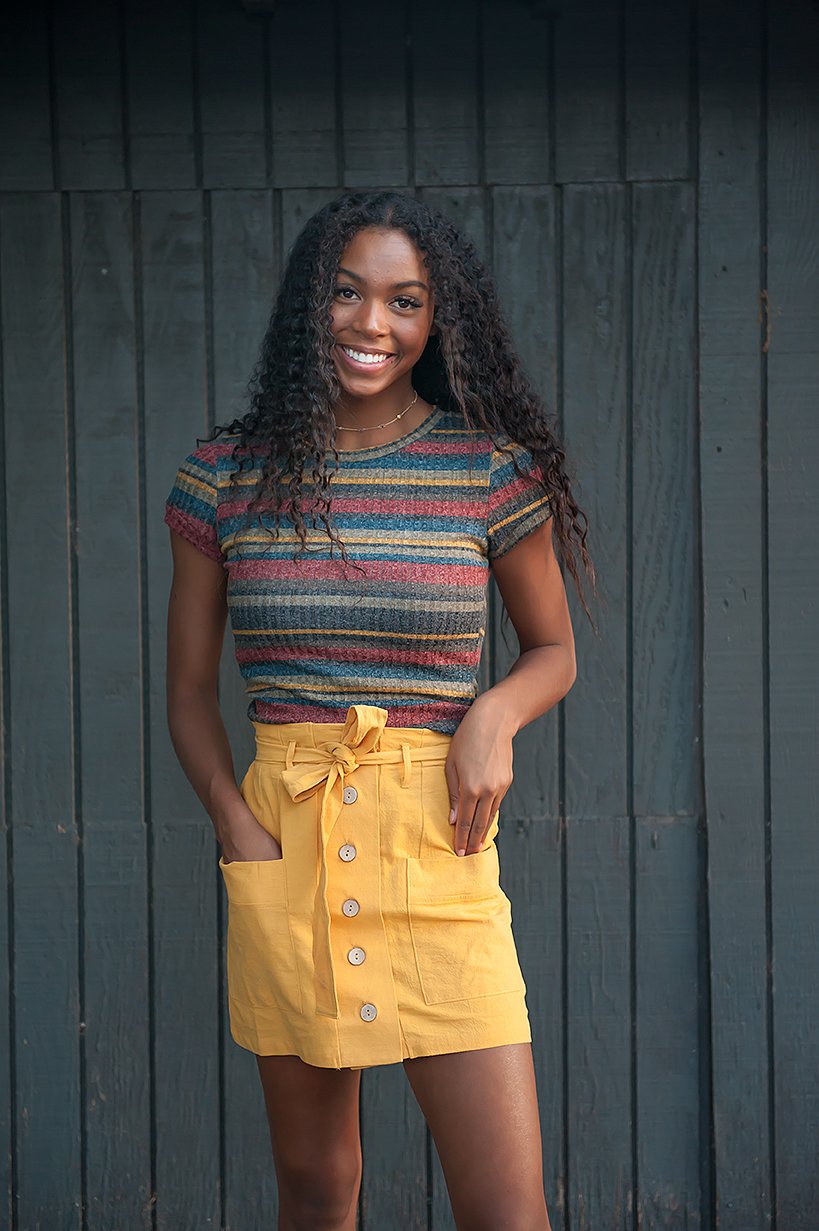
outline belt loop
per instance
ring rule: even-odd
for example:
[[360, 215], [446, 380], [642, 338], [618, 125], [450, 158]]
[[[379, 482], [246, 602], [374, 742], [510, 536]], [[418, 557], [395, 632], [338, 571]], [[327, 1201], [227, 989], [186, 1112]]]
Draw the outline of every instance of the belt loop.
[[294, 761], [294, 752], [296, 745], [296, 740], [290, 740], [288, 744], [286, 755], [286, 766], [289, 770], [293, 767]]
[[403, 760], [403, 767], [401, 781], [401, 787], [409, 787], [412, 770], [412, 764], [410, 756], [410, 746], [406, 743], [402, 743], [401, 748]]

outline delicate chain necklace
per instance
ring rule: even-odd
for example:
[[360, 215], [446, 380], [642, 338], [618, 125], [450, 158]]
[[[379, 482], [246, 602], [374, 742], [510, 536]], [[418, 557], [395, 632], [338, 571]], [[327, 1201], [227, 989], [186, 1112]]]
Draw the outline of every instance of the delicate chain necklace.
[[399, 420], [414, 406], [418, 399], [417, 390], [413, 399], [409, 405], [393, 419], [380, 424], [366, 427], [346, 427], [336, 424], [337, 430], [354, 431], [375, 431], [387, 426]]

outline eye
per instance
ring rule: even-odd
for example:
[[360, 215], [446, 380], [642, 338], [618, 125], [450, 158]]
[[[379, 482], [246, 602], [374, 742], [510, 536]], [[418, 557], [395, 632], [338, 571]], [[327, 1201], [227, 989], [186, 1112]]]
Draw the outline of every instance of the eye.
[[415, 299], [409, 296], [398, 296], [395, 301], [400, 307], [405, 309], [412, 308], [421, 308], [422, 304]]
[[354, 288], [350, 286], [339, 286], [335, 288], [335, 296], [342, 298], [347, 298], [349, 292], [349, 296], [355, 296], [356, 292]]

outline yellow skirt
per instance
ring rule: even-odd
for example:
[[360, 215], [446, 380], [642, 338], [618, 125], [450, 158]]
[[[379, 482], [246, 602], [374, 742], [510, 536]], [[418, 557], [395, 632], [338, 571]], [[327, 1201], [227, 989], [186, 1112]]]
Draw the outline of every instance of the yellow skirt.
[[219, 861], [228, 897], [227, 970], [231, 1035], [239, 1045], [260, 1055], [293, 1054], [312, 1065], [333, 1068], [364, 1068], [421, 1056], [464, 1051], [532, 1040], [523, 981], [512, 932], [510, 904], [499, 883], [497, 811], [481, 852], [460, 857], [455, 854], [444, 765], [452, 737], [427, 728], [386, 728], [387, 710], [376, 706], [353, 705], [342, 723], [255, 724], [256, 754], [239, 788], [252, 813], [282, 846], [283, 858], [270, 861]]

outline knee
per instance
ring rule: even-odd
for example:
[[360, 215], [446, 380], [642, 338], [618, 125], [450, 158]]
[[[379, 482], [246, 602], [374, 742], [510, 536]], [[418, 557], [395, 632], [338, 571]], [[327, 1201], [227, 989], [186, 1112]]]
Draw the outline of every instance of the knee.
[[280, 1160], [277, 1175], [281, 1211], [287, 1220], [286, 1225], [296, 1231], [340, 1231], [350, 1225], [356, 1202], [361, 1178], [361, 1161], [360, 1154], [338, 1152], [309, 1159]]

